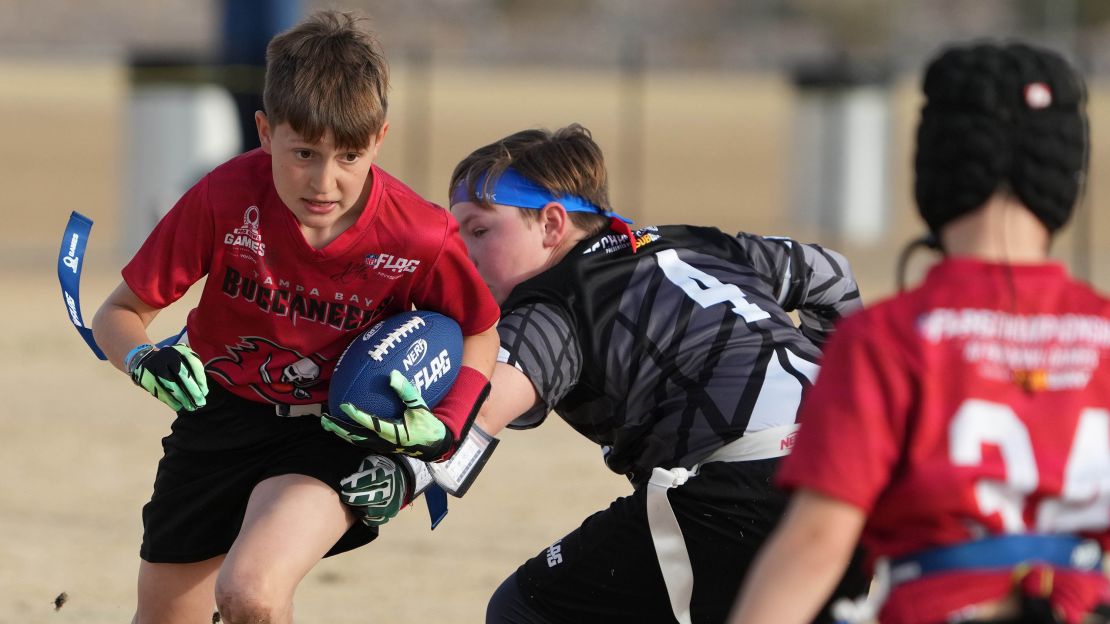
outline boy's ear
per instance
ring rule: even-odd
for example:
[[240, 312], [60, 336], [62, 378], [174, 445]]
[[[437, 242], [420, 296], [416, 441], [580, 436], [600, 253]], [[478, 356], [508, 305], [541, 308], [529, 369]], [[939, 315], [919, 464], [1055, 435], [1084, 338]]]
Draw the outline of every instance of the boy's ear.
[[370, 154], [371, 160], [376, 160], [381, 145], [384, 140], [389, 129], [389, 122], [385, 121], [380, 129], [372, 138], [370, 146]]
[[262, 111], [256, 111], [255, 116], [255, 121], [261, 147], [265, 153], [272, 154], [272, 138], [270, 125], [266, 114]]
[[564, 207], [559, 202], [548, 202], [541, 210], [540, 226], [544, 228], [543, 233], [543, 242], [546, 247], [554, 247], [560, 244], [563, 240], [566, 234], [569, 223], [568, 215]]

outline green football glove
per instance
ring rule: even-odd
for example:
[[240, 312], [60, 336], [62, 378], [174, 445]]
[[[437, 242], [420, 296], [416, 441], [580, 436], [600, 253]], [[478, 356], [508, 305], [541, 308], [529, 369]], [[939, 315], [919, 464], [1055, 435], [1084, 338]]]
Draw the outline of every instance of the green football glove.
[[381, 526], [395, 516], [411, 497], [408, 483], [412, 480], [408, 475], [403, 460], [394, 461], [390, 458], [378, 455], [370, 455], [362, 460], [357, 472], [341, 480], [341, 500], [356, 511], [363, 523], [370, 526]]
[[362, 427], [354, 428], [325, 414], [321, 416], [321, 425], [327, 430], [358, 446], [384, 453], [398, 453], [428, 461], [439, 459], [451, 449], [453, 439], [448, 429], [431, 411], [422, 399], [419, 389], [414, 386], [399, 372], [395, 370], [391, 372], [390, 385], [406, 406], [402, 418], [394, 421], [363, 412], [350, 403], [341, 403], [340, 408], [348, 418]]
[[139, 347], [127, 363], [129, 373], [135, 384], [145, 389], [158, 399], [176, 411], [193, 411], [205, 405], [208, 388], [203, 365], [197, 355], [186, 345], [176, 344], [166, 348]]

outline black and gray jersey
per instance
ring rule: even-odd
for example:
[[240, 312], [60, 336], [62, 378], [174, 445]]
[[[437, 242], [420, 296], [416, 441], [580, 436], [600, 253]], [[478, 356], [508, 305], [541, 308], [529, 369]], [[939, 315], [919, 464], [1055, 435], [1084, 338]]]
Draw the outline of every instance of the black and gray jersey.
[[[500, 361], [518, 368], [532, 381], [542, 402], [509, 426], [520, 428], [536, 426], [553, 410], [579, 432], [607, 449], [606, 464], [638, 485], [646, 480], [655, 466], [689, 468], [725, 444], [745, 434], [795, 422], [798, 403], [818, 371], [819, 344], [830, 333], [834, 319], [860, 306], [858, 290], [845, 258], [830, 250], [785, 239], [740, 234], [734, 237], [709, 227], [661, 226], [637, 230], [635, 254], [627, 236], [610, 231], [580, 242], [554, 267], [516, 287], [502, 306]], [[801, 329], [786, 313], [797, 308]]]

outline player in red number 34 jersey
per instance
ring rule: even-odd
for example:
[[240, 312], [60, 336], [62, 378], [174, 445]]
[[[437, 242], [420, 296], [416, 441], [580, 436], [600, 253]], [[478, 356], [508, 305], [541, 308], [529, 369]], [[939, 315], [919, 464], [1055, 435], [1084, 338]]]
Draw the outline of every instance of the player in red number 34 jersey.
[[1084, 85], [1062, 57], [1027, 45], [980, 45], [948, 49], [931, 63], [924, 78], [925, 101], [917, 136], [915, 195], [920, 213], [945, 256], [918, 287], [846, 319], [830, 341], [818, 380], [802, 404], [798, 442], [776, 478], [797, 492], [785, 519], [748, 578], [731, 622], [804, 622], [815, 613], [840, 575], [858, 537], [875, 561], [877, 582], [867, 603], [842, 605], [843, 619], [905, 624], [933, 622], [1106, 622], [1110, 585], [1102, 570], [1103, 553], [1110, 542], [1110, 302], [1047, 259], [1050, 238], [1067, 220], [1082, 186], [1088, 148]]

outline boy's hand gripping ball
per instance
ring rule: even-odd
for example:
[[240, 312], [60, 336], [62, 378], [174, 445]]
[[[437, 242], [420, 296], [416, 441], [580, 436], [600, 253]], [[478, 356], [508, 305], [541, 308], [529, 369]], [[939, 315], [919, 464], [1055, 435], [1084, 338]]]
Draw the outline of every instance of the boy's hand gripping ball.
[[395, 315], [375, 325], [354, 341], [341, 356], [331, 379], [329, 394], [329, 413], [320, 418], [323, 427], [356, 445], [384, 453], [400, 453], [428, 460], [436, 459], [446, 453], [452, 443], [450, 431], [430, 410], [449, 392], [461, 365], [462, 337], [460, 327], [451, 319], [435, 312], [415, 311]]

